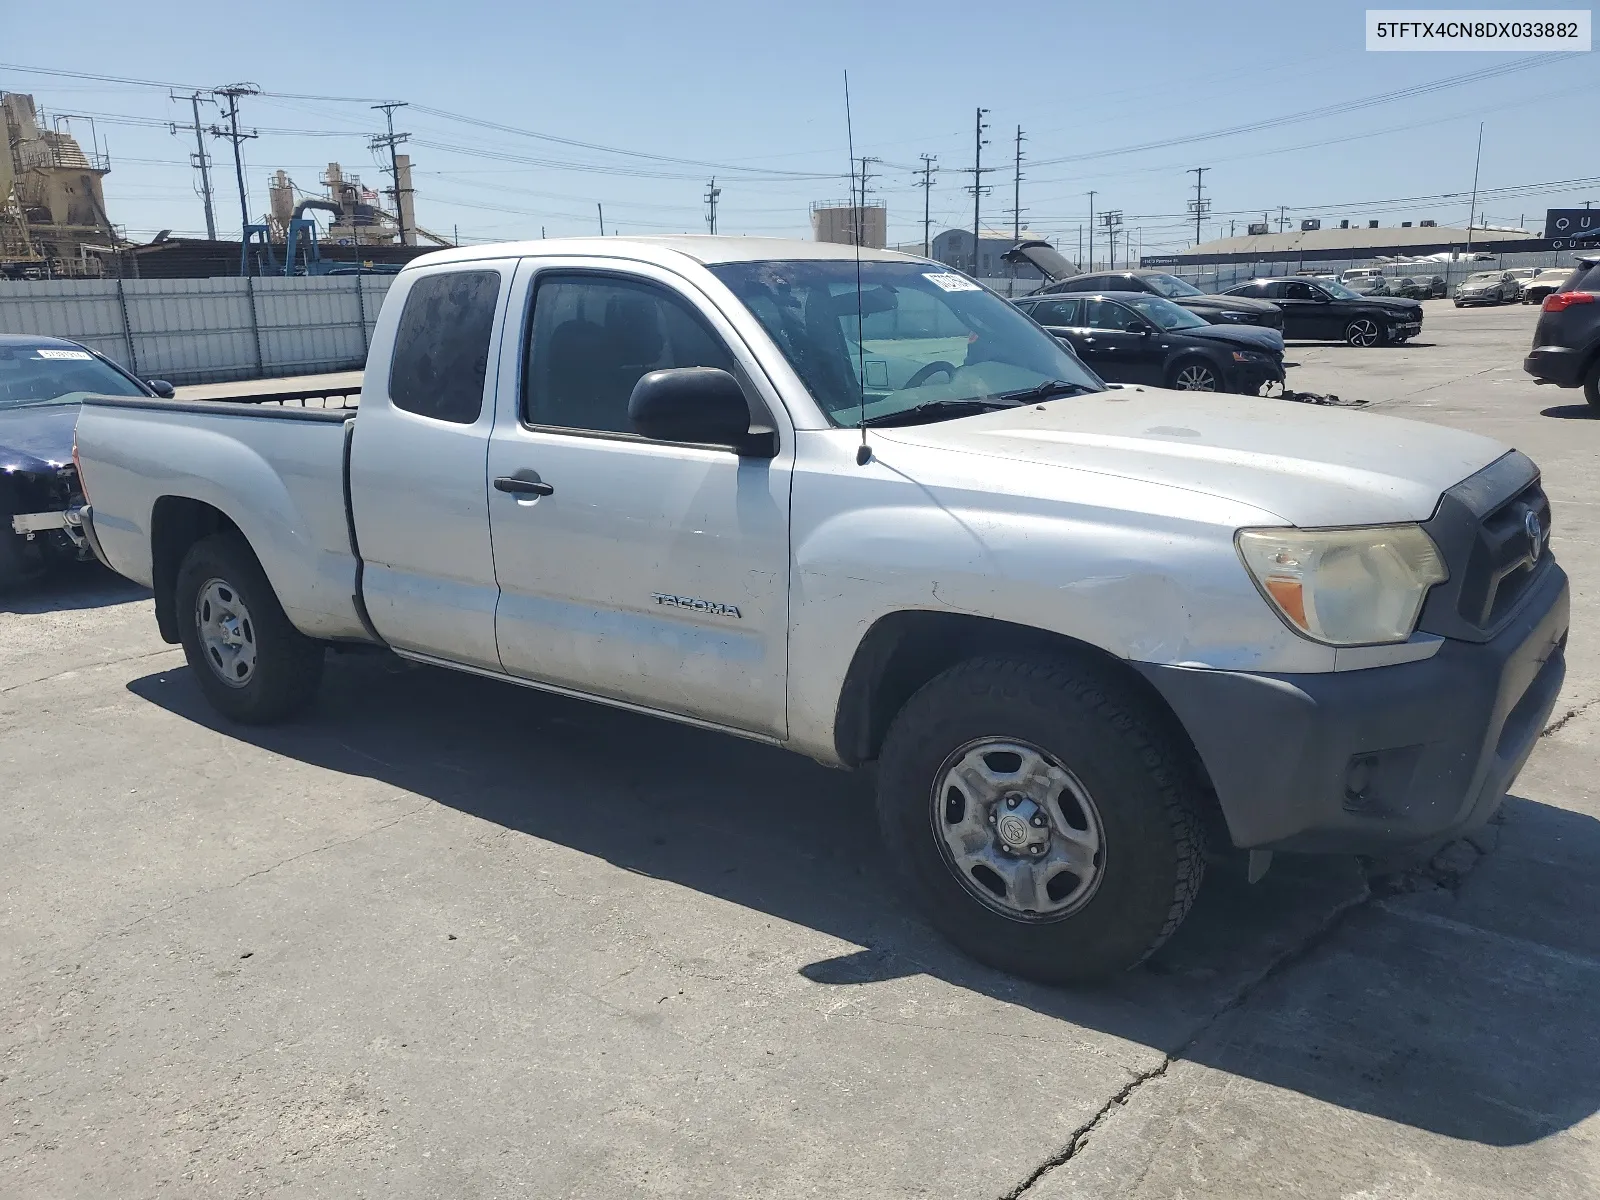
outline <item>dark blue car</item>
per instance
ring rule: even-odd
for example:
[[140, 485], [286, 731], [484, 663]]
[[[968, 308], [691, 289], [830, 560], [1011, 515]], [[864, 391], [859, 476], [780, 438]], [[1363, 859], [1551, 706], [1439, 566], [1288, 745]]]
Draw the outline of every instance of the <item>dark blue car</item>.
[[172, 387], [158, 380], [146, 385], [103, 356], [77, 343], [63, 339], [29, 335], [0, 335], [0, 594], [43, 572], [54, 559], [87, 557], [81, 536], [64, 516], [83, 502], [72, 457], [75, 427], [81, 399], [86, 394], [133, 396], [172, 395]]

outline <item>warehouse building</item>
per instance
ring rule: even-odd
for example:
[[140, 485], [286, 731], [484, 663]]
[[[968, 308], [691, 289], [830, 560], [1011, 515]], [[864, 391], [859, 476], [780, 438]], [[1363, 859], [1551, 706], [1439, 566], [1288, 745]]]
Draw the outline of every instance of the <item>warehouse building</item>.
[[1324, 228], [1319, 220], [1304, 220], [1300, 229], [1273, 233], [1256, 226], [1246, 235], [1214, 240], [1175, 253], [1143, 255], [1140, 260], [1142, 267], [1207, 267], [1225, 264], [1311, 264], [1336, 261], [1350, 262], [1422, 257], [1448, 253], [1464, 253], [1469, 246], [1474, 253], [1498, 255], [1549, 251], [1549, 243], [1529, 230], [1482, 227], [1470, 229], [1439, 226], [1431, 220], [1383, 228], [1375, 221], [1360, 223], [1342, 220], [1337, 227]]

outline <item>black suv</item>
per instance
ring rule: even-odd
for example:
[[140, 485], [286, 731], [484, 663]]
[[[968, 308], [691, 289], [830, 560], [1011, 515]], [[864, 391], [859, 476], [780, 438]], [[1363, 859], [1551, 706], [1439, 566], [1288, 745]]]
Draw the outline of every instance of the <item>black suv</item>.
[[1540, 382], [1568, 388], [1582, 386], [1588, 404], [1600, 410], [1600, 257], [1583, 257], [1559, 290], [1545, 297], [1530, 352], [1523, 362], [1524, 370]]
[[1265, 383], [1284, 380], [1283, 339], [1276, 331], [1253, 326], [1217, 326], [1168, 300], [1148, 294], [1123, 292], [1087, 295], [1037, 294], [1013, 302], [1072, 350], [1086, 366], [1107, 381], [1190, 390], [1258, 394]]
[[1162, 297], [1218, 325], [1246, 324], [1281, 330], [1283, 324], [1282, 312], [1276, 304], [1205, 293], [1176, 276], [1154, 269], [1136, 269], [1082, 273], [1047, 243], [1040, 241], [1025, 241], [1003, 256], [1005, 261], [1018, 264], [1027, 263], [1040, 271], [1048, 282], [1032, 294], [1117, 292], [1150, 294]]
[[1291, 339], [1342, 340], [1357, 348], [1384, 344], [1400, 344], [1421, 331], [1422, 305], [1418, 300], [1384, 296], [1363, 296], [1334, 280], [1258, 279], [1229, 289], [1223, 294], [1269, 300], [1283, 308], [1284, 336]]

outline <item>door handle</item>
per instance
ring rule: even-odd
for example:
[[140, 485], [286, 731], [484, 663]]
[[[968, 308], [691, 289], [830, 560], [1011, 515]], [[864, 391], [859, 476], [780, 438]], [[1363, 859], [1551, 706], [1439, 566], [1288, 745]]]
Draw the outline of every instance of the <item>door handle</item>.
[[493, 479], [493, 486], [499, 491], [515, 494], [545, 496], [552, 494], [554, 490], [553, 486], [535, 478], [531, 479], [514, 476], [504, 476]]

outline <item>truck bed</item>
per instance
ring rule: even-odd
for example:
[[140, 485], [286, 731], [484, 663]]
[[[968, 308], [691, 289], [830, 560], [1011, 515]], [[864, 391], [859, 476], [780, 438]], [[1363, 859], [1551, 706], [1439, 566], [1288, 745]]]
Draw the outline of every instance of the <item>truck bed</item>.
[[251, 543], [291, 622], [309, 636], [333, 639], [367, 639], [357, 604], [358, 560], [349, 515], [346, 463], [355, 410], [350, 393], [289, 392], [198, 401], [103, 397], [86, 399], [77, 425], [77, 453], [100, 550], [113, 569], [150, 587], [155, 581], [153, 538], [158, 515], [212, 508], [239, 529]]

